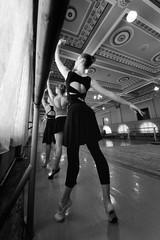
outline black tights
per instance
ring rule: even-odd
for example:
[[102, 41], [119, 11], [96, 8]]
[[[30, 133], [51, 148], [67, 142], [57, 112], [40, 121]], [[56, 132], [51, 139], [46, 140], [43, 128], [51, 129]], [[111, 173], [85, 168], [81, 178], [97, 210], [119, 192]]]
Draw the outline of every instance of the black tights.
[[[110, 182], [110, 177], [108, 164], [99, 146], [98, 142], [97, 142], [90, 144], [88, 143], [86, 144], [95, 162], [97, 168], [98, 174], [100, 181], [101, 184], [109, 184]], [[73, 188], [76, 183], [76, 181], [79, 171], [79, 147], [80, 146], [76, 147], [75, 146], [71, 148], [67, 148], [67, 152], [68, 164], [66, 179], [65, 185], [70, 188]]]

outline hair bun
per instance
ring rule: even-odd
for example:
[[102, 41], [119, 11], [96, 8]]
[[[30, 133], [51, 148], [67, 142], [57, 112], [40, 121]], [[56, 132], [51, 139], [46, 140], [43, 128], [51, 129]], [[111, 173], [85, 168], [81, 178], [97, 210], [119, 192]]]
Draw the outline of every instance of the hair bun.
[[82, 56], [80, 57], [85, 59], [84, 64], [85, 69], [87, 69], [96, 61], [96, 57], [86, 53], [82, 53], [81, 55]]

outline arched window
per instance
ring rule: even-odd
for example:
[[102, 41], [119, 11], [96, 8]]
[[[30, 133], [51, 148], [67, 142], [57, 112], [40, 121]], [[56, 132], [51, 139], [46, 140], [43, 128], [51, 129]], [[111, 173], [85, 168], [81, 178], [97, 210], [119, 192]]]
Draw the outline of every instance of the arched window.
[[108, 126], [103, 126], [103, 130], [105, 131], [105, 134], [109, 134], [112, 133], [111, 128]]
[[157, 131], [158, 133], [158, 128], [154, 123], [150, 122], [145, 122], [141, 124], [140, 127], [140, 132], [143, 133], [154, 133], [154, 129], [156, 133]]
[[118, 133], [127, 133], [129, 129], [127, 125], [123, 124], [124, 125], [120, 125], [118, 128]]

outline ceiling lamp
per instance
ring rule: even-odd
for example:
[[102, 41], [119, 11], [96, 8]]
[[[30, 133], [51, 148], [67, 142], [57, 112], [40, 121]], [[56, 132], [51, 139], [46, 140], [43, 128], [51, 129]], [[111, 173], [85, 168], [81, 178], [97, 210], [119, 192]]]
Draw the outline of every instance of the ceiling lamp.
[[98, 96], [94, 95], [93, 99], [94, 97], [94, 99], [98, 99], [98, 100], [104, 97], [101, 96], [103, 95], [98, 94]]
[[158, 91], [159, 89], [158, 85], [157, 87], [156, 85], [154, 88], [154, 91]]
[[135, 11], [130, 11], [127, 16], [127, 18], [126, 16], [127, 22], [131, 22], [135, 21], [135, 20], [137, 17], [137, 12]]
[[102, 97], [102, 95], [98, 94], [98, 99], [101, 99]]

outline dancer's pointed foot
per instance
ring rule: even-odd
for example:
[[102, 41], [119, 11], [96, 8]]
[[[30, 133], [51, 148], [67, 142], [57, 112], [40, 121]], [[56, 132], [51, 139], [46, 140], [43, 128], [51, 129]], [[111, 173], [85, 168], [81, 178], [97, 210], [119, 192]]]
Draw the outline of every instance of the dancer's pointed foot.
[[69, 210], [70, 206], [71, 208], [72, 202], [70, 199], [64, 207], [61, 202], [59, 202], [59, 206], [56, 214], [55, 215], [55, 221], [60, 222], [64, 221], [66, 215], [68, 215]]
[[108, 222], [112, 223], [116, 223], [118, 220], [118, 218], [114, 209], [111, 203], [109, 203], [105, 206], [106, 214]]

